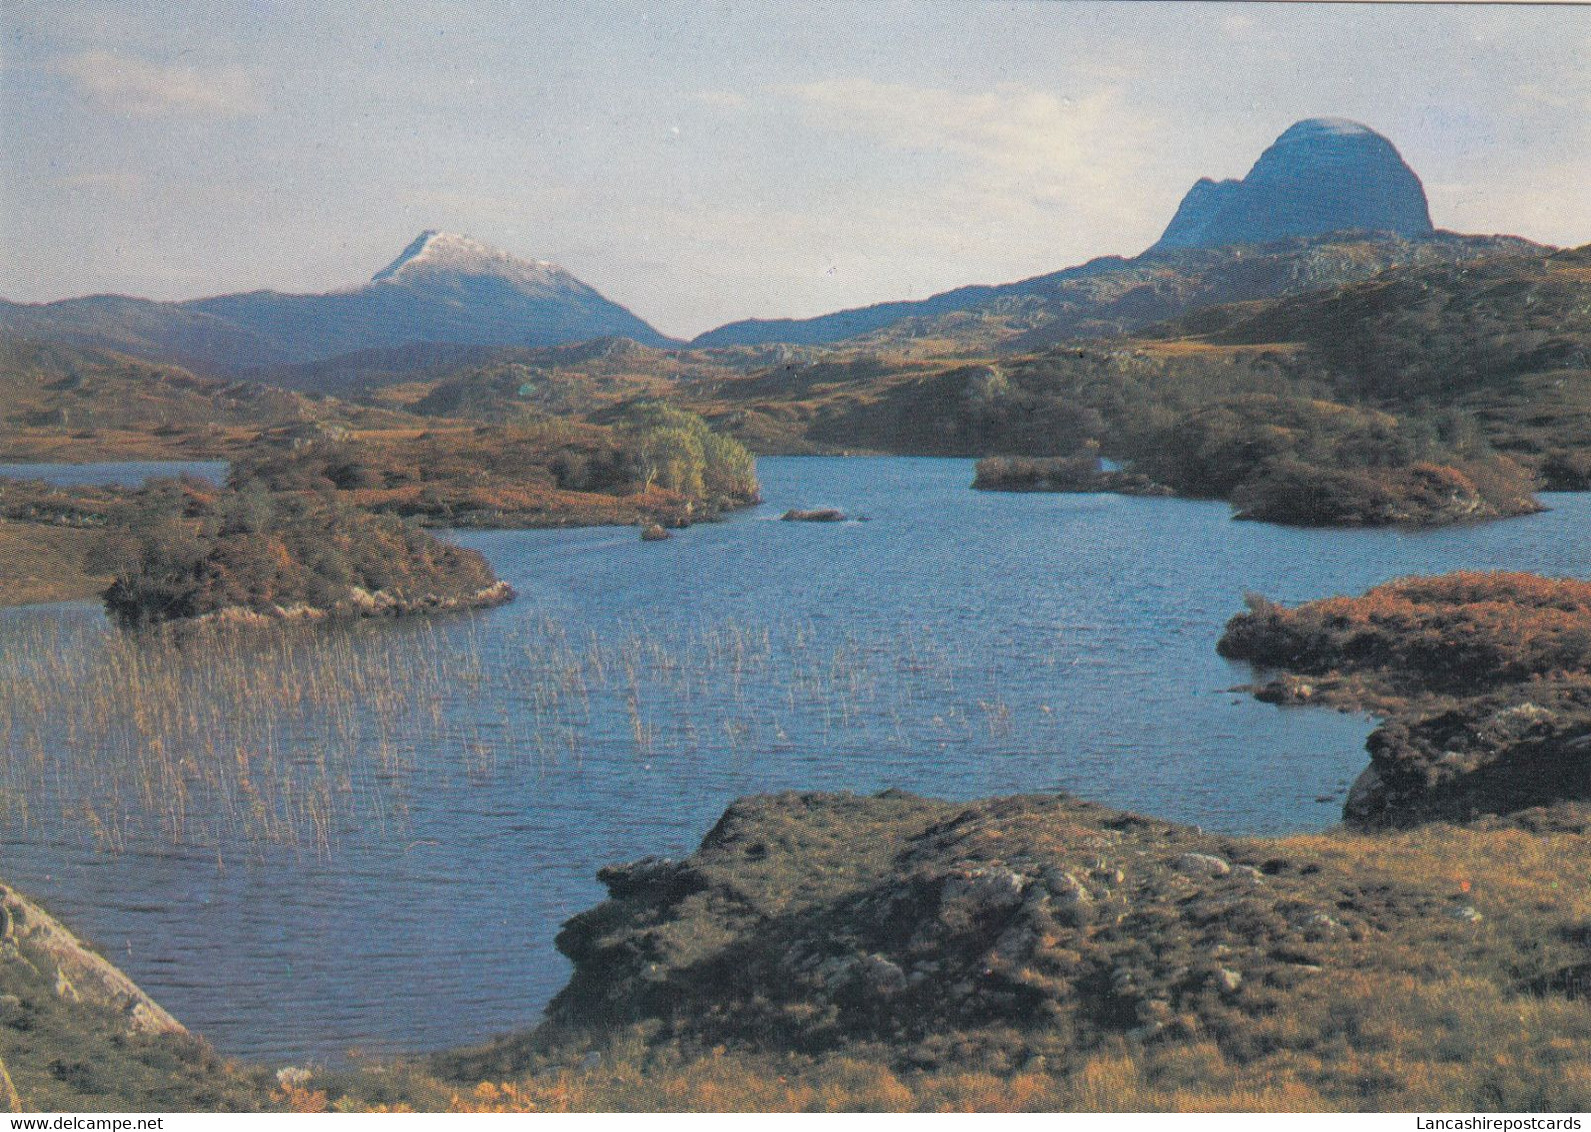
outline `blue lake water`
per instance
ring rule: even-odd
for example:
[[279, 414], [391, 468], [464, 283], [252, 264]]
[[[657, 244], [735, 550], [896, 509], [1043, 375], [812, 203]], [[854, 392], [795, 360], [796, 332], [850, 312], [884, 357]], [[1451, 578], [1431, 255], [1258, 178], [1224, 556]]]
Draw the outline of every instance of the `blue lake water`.
[[[1429, 532], [1295, 530], [1231, 521], [1226, 505], [1163, 499], [971, 492], [972, 463], [953, 459], [762, 459], [763, 507], [647, 545], [629, 528], [459, 534], [520, 591], [520, 601], [478, 616], [332, 630], [314, 649], [263, 649], [242, 659], [253, 682], [238, 692], [212, 662], [185, 659], [165, 746], [188, 743], [167, 786], [137, 788], [122, 780], [150, 762], [149, 738], [97, 694], [129, 661], [91, 604], [0, 611], [0, 676], [19, 689], [65, 683], [85, 691], [36, 720], [26, 694], [0, 692], [6, 830], [0, 876], [53, 907], [167, 1007], [224, 1051], [279, 1061], [452, 1046], [531, 1025], [569, 971], [551, 944], [560, 922], [603, 896], [593, 874], [602, 864], [649, 854], [687, 854], [734, 796], [773, 789], [905, 790], [954, 799], [1050, 788], [1227, 832], [1278, 833], [1334, 824], [1372, 721], [1322, 710], [1276, 708], [1227, 691], [1252, 675], [1215, 655], [1220, 628], [1251, 590], [1288, 602], [1363, 589], [1395, 576], [1470, 568], [1583, 574], [1591, 496], [1547, 496], [1551, 512], [1504, 522]], [[835, 506], [869, 521], [810, 525], [776, 521], [787, 507]], [[280, 714], [251, 707], [261, 681], [307, 694]], [[237, 752], [254, 752], [244, 774], [224, 769]], [[201, 720], [223, 691], [237, 702]]]
[[218, 484], [224, 481], [229, 469], [228, 461], [131, 461], [78, 464], [68, 463], [0, 463], [0, 476], [27, 480], [37, 479], [61, 486], [92, 486], [107, 485], [138, 487], [150, 479], [190, 475]]

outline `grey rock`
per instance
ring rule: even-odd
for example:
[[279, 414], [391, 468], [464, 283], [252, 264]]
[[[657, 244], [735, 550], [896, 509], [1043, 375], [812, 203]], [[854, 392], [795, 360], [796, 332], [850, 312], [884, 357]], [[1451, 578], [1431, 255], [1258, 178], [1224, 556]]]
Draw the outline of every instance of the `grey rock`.
[[1021, 905], [1028, 878], [1009, 870], [994, 870], [976, 869], [965, 873], [952, 875], [946, 878], [941, 889], [941, 911], [958, 910], [974, 917], [996, 912], [1009, 911]]
[[1055, 921], [1063, 926], [1074, 928], [1084, 928], [1093, 918], [1094, 895], [1073, 874], [1052, 868], [1046, 869], [1043, 875], [1043, 889], [1047, 895], [1047, 906]]
[[647, 857], [635, 861], [606, 867], [598, 870], [598, 878], [614, 898], [645, 896], [672, 898], [687, 894], [702, 887], [702, 878], [682, 862], [669, 858]]
[[1366, 820], [1383, 810], [1386, 804], [1388, 791], [1385, 781], [1373, 763], [1359, 774], [1351, 786], [1343, 808], [1344, 816], [1351, 820]]
[[1212, 878], [1227, 876], [1233, 871], [1230, 863], [1218, 856], [1203, 853], [1189, 852], [1178, 856], [1172, 863], [1172, 867], [1178, 872], [1188, 876]]
[[1142, 1044], [1152, 1040], [1163, 1032], [1166, 1028], [1165, 1023], [1158, 1021], [1152, 1021], [1126, 1031], [1125, 1036], [1131, 1042]]
[[1342, 930], [1342, 924], [1330, 915], [1320, 910], [1314, 910], [1300, 918], [1299, 925], [1308, 932], [1314, 932], [1324, 934], [1333, 934]]
[[1012, 964], [1018, 964], [1030, 959], [1037, 947], [1039, 936], [1033, 928], [1026, 924], [1019, 924], [1008, 929], [996, 940], [993, 950], [994, 956], [1004, 962]]
[[853, 955], [846, 955], [832, 957], [819, 964], [814, 972], [815, 977], [826, 987], [837, 986], [850, 980], [860, 963], [859, 958]]
[[906, 974], [898, 964], [879, 954], [873, 954], [862, 959], [858, 965], [858, 969], [870, 988], [880, 994], [886, 995], [895, 993], [905, 988], [908, 982]]

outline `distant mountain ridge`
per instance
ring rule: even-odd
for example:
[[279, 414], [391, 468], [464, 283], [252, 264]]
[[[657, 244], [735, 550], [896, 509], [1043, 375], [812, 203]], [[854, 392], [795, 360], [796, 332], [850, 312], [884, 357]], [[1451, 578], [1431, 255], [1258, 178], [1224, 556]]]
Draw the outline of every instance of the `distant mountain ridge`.
[[[106, 350], [79, 348], [56, 341], [39, 341], [0, 332], [0, 450], [18, 459], [37, 458], [32, 443], [45, 433], [52, 437], [43, 451], [116, 453], [129, 443], [135, 455], [139, 436], [154, 435], [188, 451], [221, 456], [235, 440], [232, 428], [301, 429], [390, 426], [403, 421], [392, 413], [322, 397], [314, 398], [262, 384], [200, 376], [168, 364], [144, 361]], [[75, 435], [63, 446], [67, 431]]]
[[[1198, 292], [1196, 302], [1226, 302], [1288, 293], [1285, 272], [1271, 272], [1281, 289], [1263, 290], [1259, 274], [1246, 268], [1227, 274], [1247, 277], [1246, 285], [1191, 287], [1190, 275], [1212, 264], [1219, 269], [1246, 256], [1252, 261], [1273, 253], [1296, 261], [1303, 240], [1319, 244], [1376, 244], [1401, 251], [1375, 266], [1377, 270], [1425, 258], [1408, 242], [1441, 239], [1445, 245], [1428, 251], [1460, 250], [1487, 237], [1463, 237], [1434, 230], [1422, 184], [1388, 139], [1363, 125], [1340, 118], [1314, 118], [1295, 123], [1265, 151], [1243, 181], [1200, 180], [1189, 190], [1162, 239], [1137, 258], [1103, 257], [1077, 267], [1003, 285], [962, 287], [920, 300], [878, 304], [805, 319], [743, 320], [710, 331], [692, 340], [692, 347], [759, 344], [776, 341], [820, 345], [868, 334], [905, 319], [925, 319], [1038, 297], [1056, 308], [1047, 319], [1083, 335], [1124, 332], [1184, 313], [1188, 306], [1166, 291]], [[1322, 279], [1317, 285], [1332, 286], [1364, 277], [1351, 273]], [[1088, 296], [1090, 291], [1104, 294], [1104, 310]], [[1123, 287], [1122, 272], [1133, 273], [1132, 286]], [[1133, 290], [1125, 307], [1119, 300]], [[1534, 246], [1516, 239], [1517, 248]]]
[[1073, 268], [1004, 285], [964, 287], [916, 302], [896, 302], [838, 312], [806, 320], [752, 320], [730, 324], [693, 339], [692, 348], [763, 345], [778, 342], [821, 346], [851, 339], [877, 343], [923, 336], [976, 334], [979, 320], [1001, 327], [994, 333], [1004, 350], [1039, 349], [1067, 337], [1101, 337], [1126, 333], [1180, 316], [1200, 306], [1272, 298], [1356, 282], [1392, 267], [1437, 262], [1464, 262], [1493, 255], [1545, 249], [1526, 240], [1507, 236], [1471, 236], [1439, 231], [1419, 239], [1380, 233], [1349, 232], [1275, 241], [1269, 244], [1151, 250], [1133, 258], [1105, 257]]
[[543, 346], [621, 335], [654, 346], [672, 342], [643, 320], [553, 264], [522, 259], [464, 236], [427, 230], [366, 285], [343, 291], [303, 295], [261, 291], [174, 303], [102, 295], [45, 304], [0, 303], [0, 330], [177, 362], [205, 372], [234, 374], [259, 367], [301, 364], [341, 354], [420, 343]]

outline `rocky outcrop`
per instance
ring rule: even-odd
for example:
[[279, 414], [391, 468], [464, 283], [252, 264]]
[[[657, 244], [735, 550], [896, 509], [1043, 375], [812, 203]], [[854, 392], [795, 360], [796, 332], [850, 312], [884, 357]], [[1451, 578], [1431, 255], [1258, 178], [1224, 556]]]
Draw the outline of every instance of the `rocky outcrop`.
[[[557, 945], [576, 965], [570, 984], [553, 1001], [541, 1040], [642, 1026], [693, 1046], [742, 1045], [815, 1053], [879, 1041], [911, 1065], [954, 1060], [952, 1034], [1024, 1032], [1035, 1043], [1077, 1049], [1113, 1041], [1143, 1043], [1209, 1032], [1233, 1011], [1260, 1009], [1281, 990], [1354, 964], [1356, 948], [1378, 934], [1379, 909], [1419, 907], [1435, 920], [1444, 906], [1439, 896], [1384, 883], [1371, 893], [1331, 868], [1293, 862], [1272, 843], [1217, 836], [1056, 796], [1030, 796], [961, 804], [926, 800], [894, 791], [874, 797], [793, 793], [744, 799], [729, 808], [695, 854], [682, 861], [652, 858], [601, 872], [611, 897], [565, 924]], [[500, 1072], [514, 1063], [521, 1039], [510, 1039], [450, 1064], [459, 1076]]]
[[1536, 823], [1540, 810], [1591, 802], [1591, 583], [1521, 574], [1460, 573], [1432, 578], [1406, 578], [1377, 587], [1359, 597], [1328, 598], [1289, 608], [1252, 596], [1249, 610], [1231, 619], [1217, 648], [1224, 657], [1250, 662], [1270, 677], [1253, 692], [1268, 703], [1324, 705], [1377, 712], [1386, 720], [1366, 740], [1371, 763], [1353, 785], [1344, 807], [1344, 820], [1358, 827], [1385, 828], [1434, 821], [1471, 822], [1484, 817]]
[[221, 627], [253, 627], [296, 622], [310, 622], [371, 617], [404, 617], [490, 608], [515, 600], [516, 592], [507, 582], [500, 580], [470, 593], [402, 595], [385, 590], [370, 591], [356, 586], [350, 587], [346, 599], [330, 606], [300, 604], [259, 607], [232, 605], [175, 623], [184, 631]]
[[1329, 527], [1436, 526], [1469, 523], [1541, 512], [1546, 508], [1533, 496], [1528, 474], [1514, 462], [1494, 456], [1465, 468], [1423, 462], [1400, 468], [1335, 468], [1278, 460], [1257, 479], [1240, 485], [1234, 495], [1235, 519], [1292, 525]]
[[1261, 156], [1244, 179], [1217, 182], [1201, 178], [1186, 195], [1154, 251], [1242, 244], [1260, 244], [1339, 231], [1359, 230], [1419, 237], [1434, 233], [1422, 184], [1389, 140], [1367, 127], [1344, 119], [1322, 118], [1300, 121], [1289, 128]]
[[[482, 1082], [518, 1081], [514, 1109], [659, 1109], [956, 1111], [1521, 1110], [1581, 1110], [1588, 1094], [1556, 1092], [1565, 1066], [1585, 1061], [1584, 1001], [1591, 996], [1591, 929], [1574, 882], [1591, 863], [1590, 812], [1552, 827], [1361, 833], [1339, 830], [1285, 838], [1224, 837], [1051, 794], [948, 803], [891, 791], [875, 796], [793, 793], [737, 800], [688, 858], [651, 858], [602, 871], [610, 898], [569, 921], [558, 940], [575, 969], [539, 1030], [430, 1061], [456, 1093]], [[1495, 722], [1499, 734], [1535, 726], [1528, 710]], [[1474, 1022], [1524, 1016], [1531, 1030]], [[1474, 1064], [1505, 1067], [1471, 1086]]]
[[1544, 682], [1525, 693], [1481, 697], [1423, 718], [1395, 717], [1371, 734], [1366, 744], [1372, 761], [1356, 781], [1344, 806], [1344, 818], [1357, 826], [1375, 828], [1408, 825], [1427, 820], [1470, 821], [1487, 816], [1549, 809], [1562, 803], [1591, 801], [1591, 681]]
[[0, 963], [23, 963], [52, 981], [57, 996], [70, 1002], [83, 1003], [120, 1013], [125, 1017], [127, 1032], [149, 1034], [185, 1034], [184, 1027], [121, 971], [83, 945], [69, 930], [31, 901], [11, 889], [0, 884]]

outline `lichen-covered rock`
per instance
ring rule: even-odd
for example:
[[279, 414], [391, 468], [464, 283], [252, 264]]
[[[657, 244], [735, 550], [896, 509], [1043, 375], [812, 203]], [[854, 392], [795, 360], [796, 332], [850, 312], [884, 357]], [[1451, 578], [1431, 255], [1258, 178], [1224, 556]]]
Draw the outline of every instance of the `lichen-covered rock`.
[[1174, 870], [1186, 876], [1211, 878], [1228, 876], [1232, 871], [1230, 863], [1223, 858], [1210, 854], [1189, 852], [1180, 855], [1172, 862]]
[[[1151, 1041], [1191, 1034], [1318, 971], [1353, 964], [1354, 949], [1376, 935], [1377, 909], [1392, 901], [1439, 922], [1445, 902], [1437, 895], [1383, 883], [1366, 895], [1338, 873], [1291, 867], [1258, 844], [1216, 836], [1055, 796], [1031, 796], [957, 805], [891, 792], [878, 796], [787, 794], [744, 799], [731, 806], [694, 854], [682, 861], [648, 859], [601, 872], [612, 898], [570, 921], [557, 941], [576, 966], [569, 984], [552, 1002], [540, 1041], [641, 1028], [680, 1041], [818, 1052], [857, 1043], [886, 1043], [916, 1065], [944, 1060], [946, 1033], [1021, 1033], [1053, 1053], [1056, 1042]], [[472, 1066], [511, 1063], [501, 1044]]]

